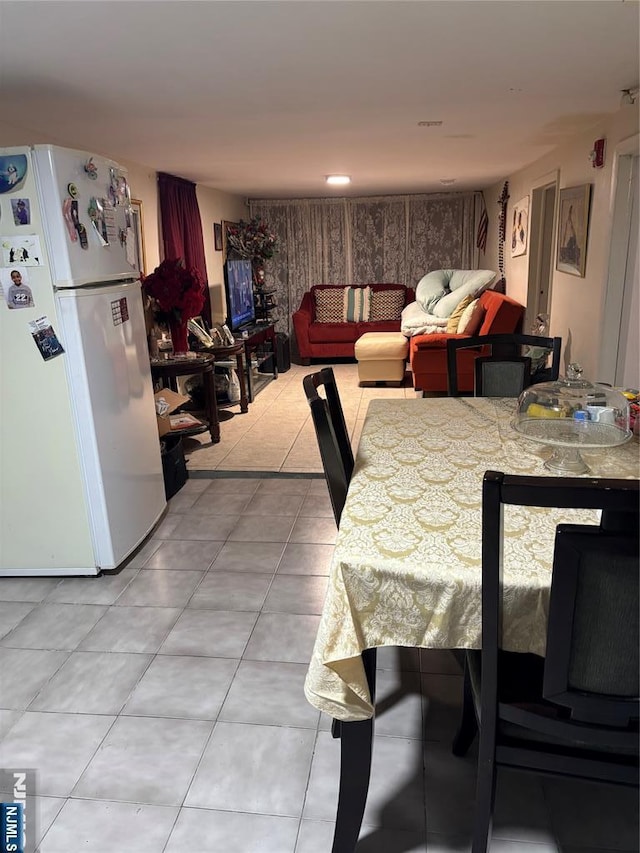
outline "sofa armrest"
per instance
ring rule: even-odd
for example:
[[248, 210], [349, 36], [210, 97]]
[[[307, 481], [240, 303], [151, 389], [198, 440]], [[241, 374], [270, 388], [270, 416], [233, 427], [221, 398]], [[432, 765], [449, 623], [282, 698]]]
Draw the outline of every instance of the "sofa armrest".
[[300, 306], [298, 310], [299, 311], [309, 314], [310, 318], [309, 322], [313, 322], [315, 319], [315, 302], [310, 291], [306, 291], [303, 296]]
[[480, 302], [485, 308], [485, 316], [477, 335], [498, 334], [511, 334], [517, 332], [525, 311], [524, 306], [512, 299], [495, 291], [487, 290], [480, 296]]
[[292, 318], [299, 355], [303, 359], [309, 359], [311, 356], [309, 337], [309, 328], [314, 319], [313, 300], [310, 292], [305, 292], [299, 309], [292, 314]]

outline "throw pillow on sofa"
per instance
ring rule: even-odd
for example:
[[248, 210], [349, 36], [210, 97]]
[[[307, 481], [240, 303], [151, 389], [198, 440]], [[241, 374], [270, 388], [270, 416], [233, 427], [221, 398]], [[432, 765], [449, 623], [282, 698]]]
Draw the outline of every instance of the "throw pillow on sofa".
[[337, 287], [335, 288], [324, 288], [315, 290], [316, 321], [321, 323], [368, 322], [370, 312], [370, 287]]
[[415, 290], [415, 299], [427, 313], [433, 313], [432, 309], [435, 305], [448, 291], [449, 275], [449, 271], [443, 270], [436, 270], [428, 273], [420, 279]]
[[465, 270], [443, 269], [430, 272], [421, 279], [416, 287], [416, 300], [422, 307], [427, 312], [443, 318], [448, 318], [463, 298], [469, 295], [476, 296], [489, 285], [495, 276], [495, 272], [490, 270]]
[[344, 292], [344, 288], [327, 288], [315, 290], [315, 299], [316, 321], [320, 323], [338, 323], [343, 321], [343, 314]]
[[455, 270], [450, 281], [451, 292], [440, 298], [431, 311], [438, 316], [444, 318], [449, 317], [463, 298], [469, 295], [479, 296], [482, 291], [487, 288], [495, 276], [495, 272], [488, 270], [463, 271]]
[[369, 322], [400, 320], [405, 301], [406, 290], [397, 288], [386, 290], [372, 290], [371, 297]]
[[343, 321], [348, 322], [368, 322], [370, 315], [370, 298], [371, 292], [369, 286], [365, 287], [344, 287], [343, 317]]
[[458, 328], [464, 311], [474, 300], [474, 296], [470, 295], [462, 300], [452, 313], [448, 320], [446, 328], [446, 333], [454, 334], [458, 332]]
[[466, 334], [472, 336], [476, 335], [481, 328], [485, 313], [485, 308], [480, 302], [479, 297], [471, 301], [464, 310], [460, 319], [457, 330], [458, 334]]
[[495, 276], [495, 272], [490, 270], [482, 270], [451, 270], [451, 276], [449, 284], [449, 290], [455, 291], [472, 283], [477, 283], [480, 288], [484, 289], [484, 286], [489, 284]]

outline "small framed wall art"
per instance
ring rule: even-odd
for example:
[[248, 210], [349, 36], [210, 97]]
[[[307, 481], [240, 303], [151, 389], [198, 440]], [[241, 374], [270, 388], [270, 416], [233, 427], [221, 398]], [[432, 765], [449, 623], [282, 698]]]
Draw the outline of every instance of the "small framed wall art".
[[525, 255], [527, 251], [528, 228], [529, 222], [529, 196], [526, 196], [515, 204], [513, 212], [511, 243], [511, 257]]
[[223, 249], [222, 227], [222, 223], [213, 223], [214, 237], [214, 245], [215, 251], [222, 251]]
[[556, 270], [580, 277], [585, 277], [586, 263], [586, 254], [590, 206], [591, 184], [586, 184], [578, 186], [560, 189], [559, 205]]
[[137, 263], [137, 267], [143, 275], [146, 275], [145, 253], [144, 232], [144, 226], [142, 205], [142, 201], [137, 199], [131, 199], [131, 210], [132, 226], [135, 236], [135, 258]]

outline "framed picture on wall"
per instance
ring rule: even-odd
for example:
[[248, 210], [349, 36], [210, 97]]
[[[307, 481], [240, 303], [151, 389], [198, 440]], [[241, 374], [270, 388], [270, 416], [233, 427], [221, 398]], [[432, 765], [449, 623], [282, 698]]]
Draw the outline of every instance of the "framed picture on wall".
[[236, 222], [223, 220], [221, 225], [222, 229], [222, 245], [223, 249], [224, 259], [226, 259], [227, 255], [227, 240], [228, 230], [230, 227], [234, 227], [239, 224]]
[[146, 275], [144, 232], [142, 201], [137, 199], [131, 199], [131, 206], [132, 226], [135, 236], [135, 255], [138, 268], [143, 275]]
[[213, 223], [214, 235], [214, 245], [215, 251], [223, 251], [222, 223]]
[[528, 228], [529, 222], [529, 196], [526, 196], [514, 205], [511, 235], [511, 257], [525, 255], [527, 251]]
[[590, 206], [591, 183], [578, 186], [560, 189], [559, 205], [556, 270], [584, 278], [586, 267], [586, 254]]

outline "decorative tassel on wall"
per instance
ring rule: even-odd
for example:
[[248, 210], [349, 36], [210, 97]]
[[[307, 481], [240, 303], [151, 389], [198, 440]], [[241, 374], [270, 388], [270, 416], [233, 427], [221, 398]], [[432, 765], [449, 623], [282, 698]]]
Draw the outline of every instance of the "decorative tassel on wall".
[[478, 225], [476, 242], [476, 246], [483, 254], [486, 252], [486, 248], [488, 229], [488, 215], [484, 196], [481, 192], [482, 211]]
[[497, 201], [500, 206], [498, 237], [498, 264], [500, 276], [499, 280], [493, 289], [501, 293], [506, 293], [506, 281], [504, 267], [504, 245], [506, 237], [507, 204], [509, 199], [508, 186], [508, 181], [506, 181], [501, 194]]

